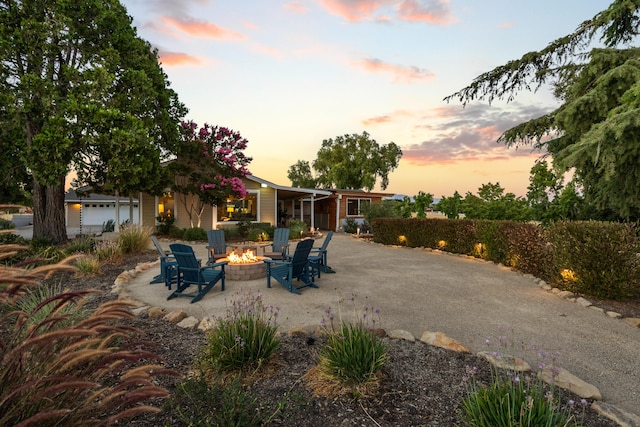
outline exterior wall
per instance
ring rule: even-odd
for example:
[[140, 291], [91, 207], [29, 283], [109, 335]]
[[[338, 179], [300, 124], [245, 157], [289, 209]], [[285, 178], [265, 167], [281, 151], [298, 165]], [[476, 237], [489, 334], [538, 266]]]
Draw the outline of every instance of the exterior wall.
[[155, 196], [150, 195], [146, 194], [141, 194], [139, 198], [139, 206], [141, 217], [141, 223], [143, 226], [154, 227], [155, 229], [156, 221], [156, 217], [158, 214], [157, 209], [156, 200]]
[[67, 203], [67, 227], [73, 227], [75, 228], [80, 226], [80, 213], [81, 203]]
[[270, 187], [260, 188], [259, 209], [259, 221], [269, 223], [273, 226], [277, 226], [276, 190]]

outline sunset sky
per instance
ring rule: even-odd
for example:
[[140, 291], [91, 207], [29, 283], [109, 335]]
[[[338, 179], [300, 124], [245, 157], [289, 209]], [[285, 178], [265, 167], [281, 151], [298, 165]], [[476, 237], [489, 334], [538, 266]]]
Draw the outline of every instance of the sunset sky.
[[367, 131], [380, 145], [394, 142], [404, 150], [400, 165], [391, 175], [387, 192], [414, 195], [423, 190], [438, 197], [452, 195], [454, 191], [476, 193], [481, 184], [498, 182], [508, 191], [524, 197], [532, 165], [541, 154], [526, 147], [514, 150], [495, 143], [503, 130], [556, 108], [557, 102], [544, 87], [535, 94], [523, 93], [513, 103], [474, 103], [464, 108], [457, 102], [447, 104], [442, 99], [469, 84], [478, 75], [530, 51], [543, 49], [548, 43], [575, 30], [579, 24], [609, 6], [609, 0], [520, 1], [514, 0], [229, 0], [123, 0], [140, 35], [156, 47], [171, 85], [191, 112], [186, 119], [234, 128], [250, 141], [246, 153], [254, 158], [249, 168], [254, 175], [281, 185], [290, 185], [286, 170], [299, 160], [313, 161], [324, 139]]

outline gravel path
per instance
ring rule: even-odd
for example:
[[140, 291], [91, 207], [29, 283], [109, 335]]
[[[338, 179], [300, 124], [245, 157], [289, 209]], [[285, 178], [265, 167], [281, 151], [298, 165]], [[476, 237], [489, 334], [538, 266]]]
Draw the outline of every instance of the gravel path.
[[[558, 356], [559, 365], [600, 389], [604, 401], [634, 414], [640, 414], [640, 330], [596, 311], [568, 301], [541, 289], [533, 278], [488, 262], [417, 249], [384, 246], [360, 240], [344, 234], [335, 234], [329, 246], [329, 264], [338, 274], [324, 274], [317, 282], [320, 289], [304, 288], [301, 296], [292, 294], [276, 283], [268, 290], [264, 279], [244, 282], [227, 282], [226, 291], [222, 294], [218, 285], [199, 302], [191, 305], [186, 297], [166, 301], [169, 291], [161, 284], [149, 285], [150, 278], [157, 273], [156, 269], [139, 275], [127, 286], [133, 297], [150, 305], [164, 307], [168, 310], [181, 309], [198, 318], [221, 314], [236, 291], [248, 289], [263, 293], [263, 302], [281, 307], [280, 329], [318, 325], [326, 308], [338, 309], [338, 300], [355, 295], [356, 304], [373, 306], [380, 309], [382, 326], [385, 330], [403, 329], [420, 338], [424, 331], [440, 331], [461, 342], [473, 351], [488, 350], [485, 341], [488, 337], [505, 336], [511, 343], [520, 343], [528, 349], [532, 346]], [[514, 349], [517, 354], [536, 364], [535, 353]], [[195, 245], [196, 252], [206, 259], [205, 245]], [[168, 241], [161, 244], [168, 249]]]

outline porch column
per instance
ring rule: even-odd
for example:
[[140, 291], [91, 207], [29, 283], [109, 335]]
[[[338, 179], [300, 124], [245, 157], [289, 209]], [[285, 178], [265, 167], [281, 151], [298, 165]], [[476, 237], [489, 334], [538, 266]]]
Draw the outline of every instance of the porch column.
[[313, 228], [315, 231], [315, 206], [314, 202], [315, 198], [315, 194], [312, 194], [311, 197], [311, 203], [310, 201], [311, 209], [311, 213], [310, 217], [311, 219], [311, 223], [310, 228]]
[[340, 203], [343, 195], [339, 194], [336, 201], [336, 220], [335, 231], [338, 231], [340, 227]]

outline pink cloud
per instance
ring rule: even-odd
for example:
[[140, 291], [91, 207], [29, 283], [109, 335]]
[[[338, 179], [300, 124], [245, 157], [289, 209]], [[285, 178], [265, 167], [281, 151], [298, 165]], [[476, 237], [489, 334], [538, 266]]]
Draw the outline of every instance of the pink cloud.
[[294, 13], [303, 14], [308, 12], [308, 8], [299, 0], [293, 0], [291, 1], [283, 4], [283, 7], [288, 10], [294, 12]]
[[514, 25], [514, 23], [512, 22], [504, 22], [499, 25], [499, 28], [507, 29], [508, 28], [512, 28]]
[[450, 8], [448, 6], [449, 0], [403, 0], [397, 7], [398, 17], [403, 20], [413, 22], [426, 22], [434, 24], [445, 25], [454, 21]]
[[161, 18], [164, 23], [192, 36], [221, 39], [246, 39], [246, 36], [243, 35], [234, 31], [228, 30], [209, 22], [196, 20], [189, 18], [176, 19], [171, 17], [166, 16]]
[[398, 110], [389, 114], [373, 117], [362, 120], [362, 124], [366, 126], [373, 126], [381, 124], [396, 122], [408, 118], [415, 117], [415, 114], [404, 110]]
[[395, 82], [404, 82], [404, 83], [422, 80], [432, 80], [435, 76], [431, 71], [414, 66], [404, 66], [388, 63], [376, 58], [367, 58], [357, 62], [357, 66], [371, 72], [382, 72], [392, 74]]
[[351, 22], [357, 22], [363, 20], [370, 19], [375, 11], [387, 4], [393, 4], [398, 0], [322, 0], [321, 3], [330, 13], [340, 16]]
[[199, 65], [203, 62], [200, 58], [180, 52], [162, 51], [158, 52], [159, 57], [159, 61], [165, 66], [171, 66], [194, 65]]
[[[342, 17], [350, 22], [357, 22], [365, 20], [373, 20], [377, 22], [389, 23], [393, 18], [386, 12], [394, 12], [387, 6], [393, 6], [397, 15], [397, 19], [413, 22], [426, 22], [434, 24], [445, 25], [455, 21], [449, 5], [449, 0], [322, 0], [321, 5], [332, 14]], [[383, 8], [387, 8], [378, 16], [375, 15]]]

